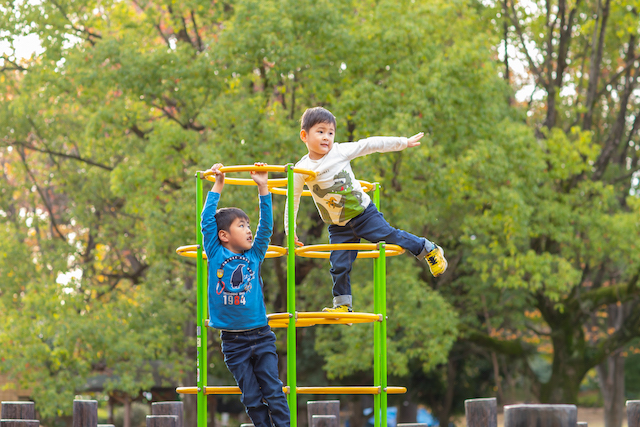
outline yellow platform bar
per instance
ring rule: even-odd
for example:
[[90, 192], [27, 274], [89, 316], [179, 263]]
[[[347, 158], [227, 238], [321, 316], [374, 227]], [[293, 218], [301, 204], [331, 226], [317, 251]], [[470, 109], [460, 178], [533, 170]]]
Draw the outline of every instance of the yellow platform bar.
[[[296, 327], [303, 327], [312, 326], [318, 324], [341, 324], [364, 323], [369, 323], [378, 321], [382, 321], [381, 315], [372, 313], [354, 312], [337, 313], [335, 312], [296, 312]], [[268, 315], [269, 325], [273, 328], [280, 328], [287, 327], [289, 323], [290, 317], [289, 313], [273, 313]]]
[[[373, 386], [327, 386], [325, 387], [296, 387], [296, 393], [301, 394], [371, 394], [373, 395], [381, 393], [381, 388]], [[205, 394], [236, 395], [242, 394], [238, 386], [205, 386]], [[177, 387], [176, 392], [180, 394], [197, 394], [197, 387]], [[388, 394], [402, 394], [407, 392], [406, 387], [393, 387], [389, 386], [386, 390]], [[289, 394], [289, 387], [283, 387], [283, 392]]]
[[[287, 195], [287, 188], [279, 188], [287, 185], [287, 179], [282, 179], [283, 183], [278, 183], [276, 186], [275, 183], [276, 179], [272, 180], [274, 185], [268, 182], [269, 191], [274, 194], [283, 195]], [[363, 191], [368, 192], [374, 189], [374, 184], [363, 180], [359, 180], [360, 185], [361, 184]], [[300, 196], [307, 197], [312, 197], [310, 190], [303, 190]], [[294, 172], [296, 172], [296, 169], [294, 169]]]
[[[221, 173], [244, 172], [250, 172], [254, 171], [263, 172], [286, 172], [286, 166], [280, 165], [267, 165], [263, 166], [247, 165], [239, 165], [235, 166], [224, 166], [219, 169]], [[225, 176], [225, 184], [234, 185], [254, 186], [256, 185], [253, 179], [231, 178]], [[287, 186], [287, 178], [276, 178], [274, 179], [268, 179], [267, 182], [268, 187], [272, 187]], [[294, 172], [312, 177], [316, 177], [316, 172], [310, 170], [298, 168], [293, 168]], [[200, 171], [202, 178], [215, 183], [215, 175], [210, 171]]]
[[[314, 258], [330, 258], [331, 251], [336, 250], [358, 250], [357, 258], [378, 258], [380, 254], [378, 250], [377, 244], [371, 243], [346, 243], [342, 244], [334, 244], [312, 245], [299, 247], [295, 251], [296, 255], [303, 257]], [[405, 250], [398, 245], [388, 244], [385, 247], [385, 254], [387, 257], [401, 255]]]
[[[191, 258], [197, 258], [197, 245], [187, 245], [176, 248], [176, 253], [181, 256]], [[287, 254], [287, 249], [283, 247], [273, 245], [269, 245], [265, 258], [275, 258], [283, 256]], [[203, 251], [203, 259], [207, 260], [207, 255]]]

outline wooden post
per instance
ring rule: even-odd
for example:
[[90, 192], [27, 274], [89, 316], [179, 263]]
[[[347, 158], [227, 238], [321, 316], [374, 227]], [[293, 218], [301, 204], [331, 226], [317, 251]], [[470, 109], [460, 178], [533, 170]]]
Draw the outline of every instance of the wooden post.
[[115, 425], [113, 424], [98, 424], [97, 427], [115, 427]]
[[97, 414], [98, 404], [96, 400], [74, 400], [73, 405], [73, 427], [97, 427]]
[[339, 427], [336, 415], [312, 415], [311, 423], [311, 427]]
[[480, 398], [478, 399], [469, 399], [465, 400], [465, 411], [467, 427], [497, 427], [497, 398]]
[[535, 427], [539, 426], [552, 427], [576, 427], [577, 421], [577, 407], [574, 405], [568, 405], [560, 404], [556, 405], [536, 404], [520, 404], [518, 405], [509, 405], [504, 407], [504, 427]]
[[424, 423], [399, 423], [398, 422], [397, 427], [428, 427], [428, 424]]
[[39, 427], [40, 425], [39, 421], [37, 420], [14, 419], [2, 419], [0, 422], [0, 427]]
[[588, 422], [577, 422], [577, 427], [588, 427]]
[[184, 407], [183, 402], [179, 401], [173, 401], [169, 402], [156, 402], [152, 403], [151, 408], [151, 415], [174, 415], [178, 417], [177, 423], [177, 427], [183, 427], [184, 411]]
[[146, 418], [146, 427], [176, 427], [178, 422], [178, 416], [174, 415], [148, 415]]
[[339, 414], [340, 410], [340, 400], [325, 400], [321, 401], [307, 401], [307, 410], [308, 426], [312, 427], [312, 419], [313, 415], [333, 415], [336, 417], [337, 425], [338, 427], [340, 424], [340, 418]]
[[1, 404], [1, 413], [0, 418], [6, 420], [12, 419], [13, 420], [21, 419], [28, 420], [36, 420], [35, 411], [35, 406], [34, 402], [26, 401], [3, 401]]
[[626, 402], [628, 423], [628, 427], [640, 427], [640, 400], [629, 400]]
[[239, 426], [242, 427], [255, 427], [254, 424], [250, 423], [243, 423]]

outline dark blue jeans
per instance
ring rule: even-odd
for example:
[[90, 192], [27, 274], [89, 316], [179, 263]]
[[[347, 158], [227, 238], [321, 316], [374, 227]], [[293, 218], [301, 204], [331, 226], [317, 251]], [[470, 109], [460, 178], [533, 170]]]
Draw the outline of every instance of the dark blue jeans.
[[235, 379], [242, 392], [241, 400], [245, 407], [248, 415], [256, 427], [288, 427], [290, 423], [290, 412], [285, 395], [282, 389], [283, 385], [278, 376], [278, 358], [275, 344], [276, 336], [268, 325], [261, 328], [239, 332], [221, 331], [222, 347], [225, 363]]
[[[362, 237], [372, 243], [383, 242], [398, 245], [407, 250], [416, 256], [423, 255], [433, 249], [434, 245], [426, 239], [392, 227], [384, 218], [383, 214], [379, 212], [372, 201], [363, 212], [343, 226], [333, 224], [328, 227], [330, 244], [345, 243], [360, 243]], [[332, 251], [330, 256], [331, 268], [331, 273], [333, 281], [333, 305], [352, 305], [352, 297], [350, 279], [350, 272], [358, 251], [350, 250], [346, 251]]]

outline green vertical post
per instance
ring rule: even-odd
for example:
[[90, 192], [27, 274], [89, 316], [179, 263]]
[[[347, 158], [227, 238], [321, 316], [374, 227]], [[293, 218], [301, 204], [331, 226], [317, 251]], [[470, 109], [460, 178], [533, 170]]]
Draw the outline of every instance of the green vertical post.
[[197, 367], [196, 371], [197, 377], [197, 427], [207, 427], [207, 397], [205, 393], [205, 388], [207, 384], [207, 331], [204, 324], [207, 305], [206, 269], [203, 257], [203, 237], [201, 231], [201, 213], [203, 206], [203, 197], [202, 172], [196, 173], [196, 231], [197, 253], [196, 264], [197, 262], [197, 320], [196, 341], [197, 347]]
[[382, 319], [380, 323], [380, 358], [381, 394], [381, 404], [382, 422], [381, 427], [387, 427], [387, 342], [386, 344], [387, 336], [386, 303], [386, 255], [385, 250], [386, 244], [382, 241], [379, 245], [379, 282], [380, 304]]
[[295, 228], [293, 198], [294, 177], [293, 164], [286, 164], [287, 180], [287, 191], [288, 225], [287, 248], [287, 309], [290, 318], [287, 330], [287, 384], [289, 387], [289, 394], [288, 399], [290, 411], [290, 427], [296, 427], [297, 423], [297, 400], [296, 377], [296, 357], [295, 292]]
[[[374, 386], [381, 387], [381, 375], [380, 364], [381, 360], [380, 355], [381, 347], [380, 334], [381, 322], [374, 322]], [[380, 258], [374, 258], [374, 313], [380, 314], [380, 299], [379, 295], [380, 281]], [[381, 394], [374, 394], [374, 427], [380, 427], [381, 425], [380, 419], [381, 411]], [[374, 182], [373, 202], [379, 209], [379, 184]]]

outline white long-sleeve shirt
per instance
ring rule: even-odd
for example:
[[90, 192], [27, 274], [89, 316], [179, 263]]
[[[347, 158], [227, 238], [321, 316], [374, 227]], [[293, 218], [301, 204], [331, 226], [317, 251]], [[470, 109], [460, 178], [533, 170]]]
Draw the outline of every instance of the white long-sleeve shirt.
[[[402, 151], [407, 147], [407, 137], [370, 137], [356, 142], [342, 143], [334, 143], [332, 149], [318, 161], [310, 159], [308, 153], [294, 167], [315, 171], [317, 175], [313, 178], [303, 174], [294, 174], [294, 183], [293, 205], [294, 213], [294, 232], [300, 199], [305, 183], [311, 192], [315, 204], [324, 222], [330, 224], [345, 225], [350, 220], [364, 211], [371, 201], [368, 195], [363, 191], [359, 181], [355, 178], [350, 163], [352, 159], [376, 152]], [[284, 223], [285, 231], [288, 235], [288, 209], [286, 204]]]

